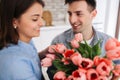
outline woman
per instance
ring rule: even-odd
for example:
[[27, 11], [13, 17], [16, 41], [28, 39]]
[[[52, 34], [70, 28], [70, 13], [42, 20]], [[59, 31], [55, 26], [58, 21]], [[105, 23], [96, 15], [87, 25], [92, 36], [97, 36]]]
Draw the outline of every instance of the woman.
[[34, 37], [40, 36], [39, 35], [40, 31], [40, 27], [43, 25], [42, 20], [42, 15], [44, 4], [42, 0], [5, 0], [1, 0], [0, 3], [0, 80], [41, 80], [42, 76], [40, 64], [40, 61], [35, 47], [34, 46], [32, 41], [30, 40]]

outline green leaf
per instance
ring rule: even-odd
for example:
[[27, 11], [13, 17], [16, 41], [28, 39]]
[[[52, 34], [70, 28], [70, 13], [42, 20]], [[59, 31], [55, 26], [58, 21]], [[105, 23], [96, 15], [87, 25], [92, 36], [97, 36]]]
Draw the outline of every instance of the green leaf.
[[[64, 65], [63, 61], [62, 63], [61, 60], [57, 59], [53, 61], [53, 65], [57, 68], [57, 71], [64, 71], [66, 74], [68, 76], [72, 74], [72, 72], [78, 68], [78, 66], [75, 66], [71, 61], [69, 65]], [[54, 73], [56, 72], [54, 71], [53, 71]]]
[[77, 51], [82, 55], [82, 57], [88, 58], [93, 60], [95, 56], [99, 55], [98, 56], [101, 54], [101, 50], [100, 45], [101, 40], [98, 41], [93, 47], [91, 46], [84, 40], [85, 43], [81, 43], [79, 42], [80, 47], [75, 49]]
[[72, 47], [70, 42], [68, 42], [69, 49], [70, 49], [74, 48]]
[[101, 40], [100, 40], [96, 43], [98, 44], [96, 44], [92, 47], [93, 53], [94, 56], [92, 57], [99, 56], [101, 54], [101, 50], [100, 45]]
[[63, 57], [64, 56], [60, 53], [57, 53], [56, 51], [55, 55], [56, 55], [58, 59], [62, 59]]

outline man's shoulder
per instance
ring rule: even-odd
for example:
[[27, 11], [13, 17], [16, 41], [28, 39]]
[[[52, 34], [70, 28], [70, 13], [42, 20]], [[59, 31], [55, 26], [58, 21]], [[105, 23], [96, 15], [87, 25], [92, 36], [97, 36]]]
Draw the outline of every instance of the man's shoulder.
[[69, 29], [57, 35], [55, 38], [59, 38], [64, 37], [71, 35], [72, 31], [72, 29]]
[[98, 38], [107, 39], [111, 38], [111, 36], [103, 32], [97, 31], [96, 30], [96, 34]]
[[62, 36], [71, 35], [72, 31], [72, 29], [69, 29], [65, 31], [58, 35], [58, 36]]
[[72, 29], [69, 29], [65, 31], [58, 35], [52, 40], [52, 44], [59, 43], [66, 43], [67, 40], [71, 39], [71, 36], [73, 32], [72, 33]]

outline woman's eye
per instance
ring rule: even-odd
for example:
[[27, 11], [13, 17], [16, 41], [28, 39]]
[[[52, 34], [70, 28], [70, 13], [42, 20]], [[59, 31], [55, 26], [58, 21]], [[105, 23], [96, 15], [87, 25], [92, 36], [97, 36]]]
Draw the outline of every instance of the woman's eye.
[[37, 21], [39, 19], [32, 19], [32, 21]]

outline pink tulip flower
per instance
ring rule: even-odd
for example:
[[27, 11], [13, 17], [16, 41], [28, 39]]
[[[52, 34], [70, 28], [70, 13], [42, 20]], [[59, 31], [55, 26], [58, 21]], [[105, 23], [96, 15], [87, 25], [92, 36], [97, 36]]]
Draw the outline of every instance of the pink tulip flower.
[[67, 48], [63, 45], [65, 44], [59, 43], [58, 44], [49, 46], [48, 52], [53, 53], [57, 52], [58, 53], [62, 53], [60, 54], [64, 53], [64, 52]]
[[108, 66], [109, 66], [110, 70], [114, 69], [113, 68], [113, 64], [112, 61], [106, 58], [95, 57], [94, 60], [94, 65], [96, 66], [103, 62]]
[[71, 61], [72, 59], [73, 64], [77, 65], [77, 66], [81, 65], [82, 59], [82, 57], [80, 53], [77, 52], [73, 54], [70, 56]]
[[88, 71], [87, 69], [87, 73], [86, 76], [87, 74], [87, 79], [90, 80], [98, 80], [98, 74], [96, 70], [94, 69], [89, 69]]
[[69, 63], [70, 60], [66, 58], [62, 58], [62, 63], [63, 61], [64, 65], [68, 65], [70, 62]]
[[100, 58], [99, 56], [95, 56], [93, 60], [95, 66], [97, 66], [99, 64]]
[[72, 73], [73, 79], [74, 80], [86, 80], [86, 76], [85, 73], [80, 71], [81, 70], [77, 70]]
[[120, 46], [120, 42], [115, 38], [112, 38], [114, 42], [116, 42], [117, 47]]
[[99, 76], [97, 80], [107, 80], [109, 79], [105, 76]]
[[74, 39], [70, 42], [72, 47], [75, 48], [79, 48], [80, 45], [79, 44], [77, 40]]
[[106, 51], [111, 50], [117, 47], [116, 41], [112, 38], [111, 38], [109, 39], [108, 39], [105, 45], [105, 49]]
[[114, 75], [116, 76], [120, 76], [120, 63], [119, 65], [115, 65], [115, 67], [113, 71]]
[[93, 65], [93, 61], [91, 59], [87, 58], [82, 58], [82, 63], [81, 64], [83, 68], [87, 69], [92, 67]]
[[69, 49], [67, 50], [63, 53], [64, 58], [68, 58], [69, 59], [71, 55], [75, 53], [74, 50]]
[[65, 72], [61, 71], [59, 71], [56, 73], [55, 74], [53, 78], [55, 80], [65, 80], [66, 79], [66, 75]]
[[102, 76], [109, 76], [111, 70], [109, 66], [107, 65], [105, 64], [107, 63], [102, 62], [97, 66], [96, 71]]
[[82, 68], [78, 68], [78, 71], [81, 72], [85, 73], [86, 75], [87, 69]]
[[120, 59], [120, 46], [118, 47], [116, 47], [116, 48], [112, 50], [108, 50], [106, 53], [108, 59], [109, 58], [111, 60], [113, 60]]
[[60, 44], [56, 44], [56, 50], [55, 48], [56, 52], [60, 53], [64, 53], [67, 48], [63, 45], [65, 44], [59, 43]]
[[76, 33], [74, 39], [78, 41], [79, 42], [81, 42], [83, 39], [83, 35], [81, 33], [77, 33], [77, 35]]
[[66, 80], [74, 80], [74, 77], [71, 75], [69, 76], [68, 77]]

